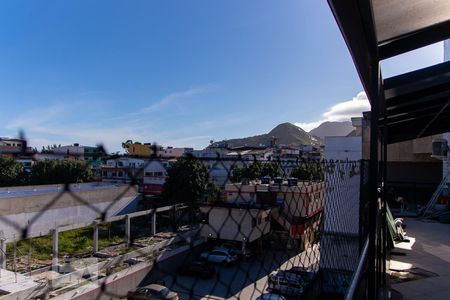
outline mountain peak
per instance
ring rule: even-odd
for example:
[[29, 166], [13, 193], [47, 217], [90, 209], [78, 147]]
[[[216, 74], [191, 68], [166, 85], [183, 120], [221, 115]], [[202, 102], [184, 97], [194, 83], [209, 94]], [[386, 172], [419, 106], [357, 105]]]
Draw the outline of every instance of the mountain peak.
[[275, 127], [268, 133], [245, 138], [233, 139], [227, 140], [228, 147], [232, 148], [242, 146], [265, 146], [267, 147], [271, 145], [275, 138], [276, 144], [295, 145], [310, 145], [317, 144], [317, 140], [315, 139], [309, 134], [299, 127], [289, 122], [285, 122], [280, 124]]
[[354, 128], [352, 124], [353, 123], [349, 121], [337, 122], [333, 122], [327, 121], [322, 123], [317, 127], [308, 132], [313, 136], [315, 136], [323, 140], [325, 136], [347, 136]]

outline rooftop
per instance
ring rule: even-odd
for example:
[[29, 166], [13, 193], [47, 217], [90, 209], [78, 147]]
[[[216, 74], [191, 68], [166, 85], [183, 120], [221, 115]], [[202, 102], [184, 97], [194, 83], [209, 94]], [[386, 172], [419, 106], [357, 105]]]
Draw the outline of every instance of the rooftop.
[[[393, 251], [389, 267], [390, 271], [397, 270], [405, 271], [401, 273], [396, 272], [396, 276], [390, 276], [392, 288], [402, 294], [405, 300], [412, 299], [417, 300], [424, 299], [428, 300], [433, 299], [450, 299], [450, 224], [446, 224], [429, 221], [422, 221], [415, 219], [409, 218], [404, 221], [407, 226], [405, 230], [410, 241], [409, 243], [398, 243]], [[409, 280], [405, 279], [401, 280], [397, 276], [407, 276], [412, 278]]]

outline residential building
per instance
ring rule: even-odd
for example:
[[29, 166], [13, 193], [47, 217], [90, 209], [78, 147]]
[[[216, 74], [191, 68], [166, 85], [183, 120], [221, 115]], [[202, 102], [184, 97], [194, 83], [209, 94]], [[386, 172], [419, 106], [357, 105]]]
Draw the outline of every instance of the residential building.
[[161, 194], [163, 190], [163, 186], [167, 175], [167, 170], [169, 167], [171, 161], [167, 160], [152, 160], [147, 162], [144, 168], [143, 185], [143, 191], [144, 195], [156, 195]]
[[27, 146], [26, 141], [22, 139], [8, 138], [4, 137], [0, 137], [0, 155], [4, 155], [9, 156], [15, 158], [21, 156], [28, 156], [33, 154], [32, 148]]
[[57, 147], [52, 149], [51, 151], [53, 154], [62, 156], [65, 160], [79, 160], [84, 161], [84, 146], [81, 145], [77, 143], [75, 143], [72, 145], [59, 146]]
[[91, 164], [96, 164], [99, 162], [101, 162], [101, 158], [106, 154], [102, 151], [101, 147], [85, 146], [84, 147], [84, 160]]
[[166, 158], [179, 158], [187, 154], [192, 153], [194, 152], [193, 148], [175, 148], [170, 146], [166, 148], [158, 150], [157, 155], [157, 157]]
[[127, 145], [127, 151], [128, 155], [133, 156], [145, 158], [149, 158], [153, 152], [151, 143], [146, 143], [142, 144], [138, 143], [135, 143]]
[[64, 156], [59, 154], [44, 152], [46, 153], [40, 152], [42, 153], [36, 153], [34, 156], [34, 160], [37, 161], [54, 160], [65, 160]]
[[143, 178], [144, 160], [135, 158], [127, 157], [118, 157], [120, 158], [110, 159], [106, 161], [106, 165], [101, 166], [102, 174], [102, 181], [119, 181], [130, 182], [134, 178], [139, 181]]
[[291, 237], [298, 240], [299, 246], [306, 247], [316, 241], [318, 229], [320, 224], [321, 216], [324, 205], [324, 186], [323, 182], [313, 182], [299, 181], [293, 177], [286, 180], [279, 178], [272, 180], [269, 178], [263, 178], [259, 180], [246, 183], [234, 183], [225, 185], [223, 201], [225, 205], [229, 205], [239, 207], [249, 207], [262, 209], [262, 210], [270, 208], [272, 219], [280, 226], [289, 233]]
[[362, 157], [362, 141], [361, 130], [362, 118], [352, 118], [352, 124], [356, 129], [347, 136], [325, 136], [324, 141], [324, 156], [325, 160], [330, 161], [359, 161]]

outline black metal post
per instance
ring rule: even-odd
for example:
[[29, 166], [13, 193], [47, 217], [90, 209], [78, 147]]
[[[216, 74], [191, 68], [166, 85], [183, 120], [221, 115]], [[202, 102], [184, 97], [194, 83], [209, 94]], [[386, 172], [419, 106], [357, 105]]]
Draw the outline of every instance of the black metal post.
[[[382, 145], [383, 147], [383, 155], [382, 172], [383, 174], [382, 179], [383, 185], [382, 198], [381, 200], [383, 208], [383, 213], [381, 221], [382, 231], [382, 251], [383, 249], [382, 262], [381, 283], [383, 287], [387, 287], [387, 281], [386, 277], [387, 271], [386, 267], [388, 246], [387, 241], [388, 234], [387, 221], [387, 187], [386, 185], [388, 180], [387, 177], [387, 166], [388, 144], [388, 137], [387, 116], [386, 107], [384, 104], [383, 111], [383, 115], [384, 125]], [[384, 103], [384, 97], [383, 100]]]
[[372, 99], [371, 103], [370, 128], [370, 150], [369, 173], [369, 237], [368, 260], [368, 267], [369, 271], [368, 278], [368, 294], [369, 300], [373, 300], [377, 299], [376, 252], [376, 222], [378, 207], [377, 208], [378, 196], [378, 143], [379, 137], [378, 137], [379, 99]]

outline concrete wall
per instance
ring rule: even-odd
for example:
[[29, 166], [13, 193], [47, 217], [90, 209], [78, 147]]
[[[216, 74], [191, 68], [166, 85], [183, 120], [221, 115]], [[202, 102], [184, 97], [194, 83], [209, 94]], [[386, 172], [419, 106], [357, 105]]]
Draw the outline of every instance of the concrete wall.
[[[21, 237], [22, 229], [28, 228], [28, 236], [36, 236], [48, 234], [49, 231], [57, 226], [63, 226], [88, 222], [92, 222], [95, 219], [101, 217], [102, 213], [106, 211], [106, 216], [112, 216], [118, 213], [132, 203], [137, 201], [140, 196], [137, 192], [135, 188], [128, 190], [128, 185], [110, 185], [100, 188], [86, 189], [75, 189], [73, 194], [65, 192], [62, 187], [57, 192], [59, 186], [46, 186], [48, 193], [41, 185], [35, 193], [22, 193], [17, 189], [12, 189], [11, 197], [0, 197], [0, 218], [1, 230], [5, 238], [10, 240]], [[120, 199], [115, 198], [122, 194]]]

